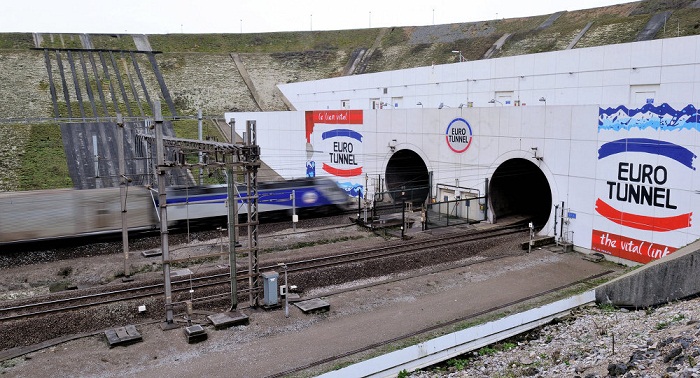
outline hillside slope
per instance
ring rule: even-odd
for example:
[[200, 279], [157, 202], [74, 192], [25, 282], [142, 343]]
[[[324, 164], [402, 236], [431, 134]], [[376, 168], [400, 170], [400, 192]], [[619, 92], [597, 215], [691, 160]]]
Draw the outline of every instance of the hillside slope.
[[[66, 88], [56, 87], [57, 107], [53, 104], [44, 48], [53, 60], [53, 49], [71, 49], [76, 56], [87, 50], [122, 50], [121, 64], [127, 69], [121, 78], [125, 83], [125, 90], [134, 93], [136, 105], [143, 101], [143, 91], [162, 97], [156, 76], [147, 72], [143, 76], [143, 86], [129, 76], [128, 60], [123, 55], [142, 47], [145, 40], [156, 53], [156, 60], [179, 116], [192, 116], [201, 108], [207, 119], [221, 117], [225, 111], [264, 111], [288, 109], [277, 88], [277, 84], [337, 77], [347, 73], [358, 74], [457, 62], [460, 56], [451, 51], [459, 51], [468, 60], [517, 55], [636, 41], [649, 28], [653, 17], [663, 17], [663, 25], [651, 30], [654, 39], [700, 34], [700, 2], [691, 0], [647, 0], [607, 7], [523, 18], [492, 20], [459, 24], [350, 30], [278, 33], [132, 36], [126, 35], [0, 34], [0, 113], [0, 139], [11, 141], [0, 147], [0, 191], [21, 190], [70, 186], [70, 182], [65, 180], [63, 167], [54, 166], [47, 170], [43, 168], [46, 155], [60, 161], [60, 142], [52, 130], [68, 113], [64, 92], [70, 98], [72, 115], [79, 114], [76, 105], [76, 86], [95, 90], [100, 85], [107, 87], [110, 81], [104, 78], [81, 80], [79, 64], [75, 76], [67, 65], [61, 70], [51, 65], [53, 79], [64, 75]], [[89, 113], [85, 117], [114, 116], [114, 105], [107, 112]], [[180, 129], [191, 134], [196, 122], [183, 122]], [[141, 67], [148, 66], [148, 60], [140, 55], [134, 58]], [[123, 113], [125, 105], [136, 106], [130, 101], [116, 104]], [[493, 47], [498, 40], [505, 41], [499, 49]]]

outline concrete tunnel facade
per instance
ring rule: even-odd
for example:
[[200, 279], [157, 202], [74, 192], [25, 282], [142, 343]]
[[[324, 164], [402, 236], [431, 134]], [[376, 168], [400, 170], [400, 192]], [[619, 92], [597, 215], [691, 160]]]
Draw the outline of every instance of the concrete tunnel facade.
[[[360, 192], [370, 195], [389, 189], [416, 189], [420, 200], [435, 192], [434, 185], [455, 183], [489, 195], [488, 222], [512, 215], [532, 216], [542, 227], [540, 235], [565, 237], [579, 249], [604, 253], [617, 258], [640, 262], [649, 262], [664, 256], [697, 239], [700, 232], [692, 221], [692, 214], [700, 204], [694, 192], [700, 188], [700, 177], [695, 179], [694, 160], [700, 150], [695, 142], [700, 136], [696, 128], [697, 116], [684, 119], [678, 115], [692, 110], [692, 105], [680, 109], [664, 104], [659, 106], [648, 105], [624, 110], [594, 106], [565, 106], [449, 109], [333, 110], [235, 115], [240, 119], [255, 119], [263, 160], [284, 177], [325, 176], [333, 178], [354, 197]], [[681, 125], [669, 129], [660, 123], [670, 113]], [[453, 133], [467, 138], [449, 138], [456, 126], [463, 129]], [[651, 125], [639, 131], [635, 125], [641, 122]]]
[[700, 36], [695, 36], [493, 59], [282, 85], [280, 89], [298, 111], [225, 114], [227, 122], [236, 118], [237, 133], [242, 134], [246, 120], [255, 120], [263, 161], [283, 177], [328, 176], [353, 195], [412, 188], [420, 199], [436, 195], [436, 185], [451, 185], [472, 190], [479, 195], [488, 194], [487, 221], [493, 222], [516, 213], [532, 216], [542, 227], [538, 234], [555, 236], [573, 244], [576, 250], [603, 253], [609, 258], [648, 264], [700, 238], [700, 227], [692, 218], [700, 209], [700, 183], [696, 163], [700, 147]]
[[[678, 114], [689, 111], [687, 106], [678, 110], [666, 104], [624, 110], [594, 106], [568, 106], [444, 109], [342, 110], [247, 114], [238, 119], [256, 119], [263, 160], [284, 177], [331, 176], [354, 197], [360, 192], [372, 194], [387, 189], [423, 188], [427, 184], [458, 184], [489, 194], [488, 221], [497, 222], [499, 218], [516, 214], [532, 216], [542, 225], [540, 235], [556, 235], [568, 237], [575, 247], [637, 262], [648, 262], [668, 254], [698, 238], [699, 231], [690, 217], [700, 203], [694, 194], [700, 184], [700, 177], [695, 177], [694, 160], [698, 152], [697, 112], [677, 127], [669, 128], [661, 125], [666, 113], [678, 119]], [[637, 131], [639, 122], [652, 125]], [[420, 196], [436, 192], [431, 187]], [[565, 218], [555, 217], [556, 208]], [[467, 138], [449, 138], [453, 133]]]

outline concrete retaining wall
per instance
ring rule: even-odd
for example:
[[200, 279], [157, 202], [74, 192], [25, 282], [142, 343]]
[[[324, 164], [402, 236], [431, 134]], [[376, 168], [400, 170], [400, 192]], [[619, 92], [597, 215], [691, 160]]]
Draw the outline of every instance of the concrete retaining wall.
[[700, 293], [700, 279], [697, 274], [700, 270], [700, 241], [696, 241], [666, 257], [648, 264], [636, 270], [618, 278], [596, 289], [596, 303], [610, 303], [616, 306], [642, 308], [658, 305], [690, 296]]

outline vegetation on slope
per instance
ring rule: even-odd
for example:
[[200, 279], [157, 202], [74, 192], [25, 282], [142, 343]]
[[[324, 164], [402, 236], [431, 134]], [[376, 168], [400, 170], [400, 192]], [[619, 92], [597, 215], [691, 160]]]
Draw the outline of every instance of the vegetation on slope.
[[44, 124], [31, 126], [30, 133], [21, 162], [18, 190], [30, 190], [64, 188], [69, 188], [73, 186], [68, 173], [68, 169], [59, 125]]
[[236, 52], [243, 53], [271, 53], [294, 52], [317, 50], [335, 50], [339, 49], [350, 50], [359, 47], [368, 46], [372, 44], [380, 29], [360, 29], [358, 30], [323, 31], [235, 34], [180, 34], [150, 35], [149, 40], [153, 49], [161, 52], [220, 53]]
[[[593, 25], [574, 48], [578, 48], [634, 41], [651, 17], [659, 12], [672, 11], [656, 38], [666, 38], [700, 34], [700, 9], [687, 7], [695, 0], [645, 0], [607, 7], [566, 12], [547, 28], [538, 28], [550, 15], [514, 19], [492, 20], [459, 24], [329, 31], [229, 34], [182, 34], [148, 35], [152, 49], [165, 53], [157, 57], [179, 115], [192, 115], [192, 110], [204, 108], [207, 114], [220, 114], [228, 110], [253, 111], [258, 109], [229, 54], [238, 53], [268, 109], [285, 108], [274, 89], [277, 84], [339, 76], [354, 51], [375, 47], [364, 72], [376, 72], [457, 62], [460, 55], [451, 51], [459, 51], [466, 60], [481, 60], [488, 49], [507, 32], [511, 36], [503, 47], [494, 57], [519, 55], [564, 49], [589, 22]], [[0, 165], [0, 174], [0, 190], [33, 189], [70, 186], [58, 127], [54, 125], [3, 125], [2, 135], [23, 134], [12, 147], [0, 146], [0, 156], [18, 156], [22, 163]], [[43, 53], [21, 53], [34, 47], [34, 37], [29, 33], [0, 33], [0, 61], [4, 61], [6, 70], [24, 70], [14, 76], [24, 75], [42, 95], [19, 99], [7, 93], [8, 109], [19, 109], [17, 114], [5, 114], [4, 118], [27, 116], [32, 103], [47, 111], [35, 117], [53, 116], [53, 110], [46, 78], [36, 79], [43, 65]], [[131, 35], [101, 34], [89, 36], [95, 49], [135, 50], [136, 46]], [[44, 48], [82, 48], [81, 36], [77, 34], [42, 33], [39, 37]], [[176, 134], [181, 137], [196, 139], [196, 120], [176, 121]], [[108, 97], [106, 115], [99, 105], [94, 115], [88, 104], [84, 108], [86, 116], [112, 116], [116, 109]], [[133, 112], [138, 113], [138, 100], [149, 116], [149, 108], [141, 97], [128, 99]], [[146, 82], [152, 95], [160, 96], [155, 78], [148, 76]], [[68, 109], [64, 100], [58, 103], [59, 117], [67, 117]], [[80, 115], [78, 103], [71, 101], [71, 111], [74, 118]], [[127, 77], [122, 77], [127, 95], [131, 97], [131, 83]], [[127, 115], [125, 102], [119, 100], [118, 109]], [[97, 83], [91, 79], [88, 84], [93, 92], [97, 92]], [[143, 68], [150, 64], [142, 57], [136, 57]], [[27, 59], [32, 59], [33, 72], [28, 70]], [[68, 88], [74, 85], [67, 70]], [[99, 83], [105, 89], [110, 83], [105, 80]], [[59, 86], [57, 92], [61, 101], [63, 91]], [[134, 81], [135, 90], [140, 93], [141, 87]]]
[[27, 33], [0, 33], [0, 49], [4, 50], [11, 49], [28, 49], [34, 47], [33, 39], [31, 34]]

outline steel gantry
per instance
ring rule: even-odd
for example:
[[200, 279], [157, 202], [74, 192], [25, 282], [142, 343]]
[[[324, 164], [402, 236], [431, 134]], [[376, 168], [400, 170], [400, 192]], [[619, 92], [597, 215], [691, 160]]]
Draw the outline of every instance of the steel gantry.
[[[250, 306], [258, 307], [260, 287], [258, 256], [258, 185], [257, 178], [260, 165], [260, 149], [257, 144], [256, 121], [247, 121], [243, 144], [238, 144], [230, 143], [183, 139], [163, 136], [163, 119], [160, 109], [160, 101], [154, 101], [154, 121], [151, 127], [155, 133], [139, 134], [150, 143], [155, 143], [156, 156], [155, 171], [158, 183], [158, 202], [161, 236], [161, 245], [165, 287], [165, 301], [166, 319], [164, 327], [169, 328], [173, 326], [173, 307], [170, 274], [170, 261], [168, 243], [168, 231], [166, 197], [166, 172], [171, 169], [194, 168], [214, 168], [225, 169], [227, 173], [229, 253], [231, 286], [231, 311], [235, 310], [237, 306], [236, 265], [236, 248], [235, 231], [236, 227], [247, 227], [248, 245], [240, 252], [247, 252], [249, 259], [249, 294]], [[246, 187], [246, 194], [235, 194], [235, 177], [241, 170]], [[238, 223], [237, 205], [240, 200], [248, 213], [245, 223]], [[197, 163], [187, 163], [186, 156], [195, 153], [202, 156]]]

